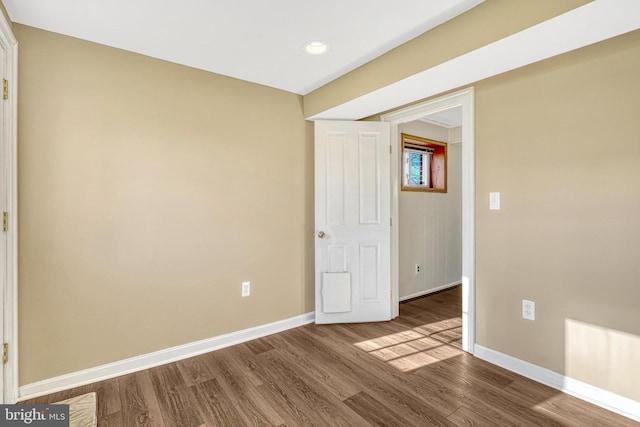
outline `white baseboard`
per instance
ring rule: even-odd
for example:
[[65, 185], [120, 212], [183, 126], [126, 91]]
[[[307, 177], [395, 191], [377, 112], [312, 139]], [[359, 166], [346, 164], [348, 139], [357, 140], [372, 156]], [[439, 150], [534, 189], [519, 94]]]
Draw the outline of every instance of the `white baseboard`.
[[455, 282], [448, 284], [440, 286], [416, 293], [405, 296], [398, 297], [400, 302], [415, 298], [421, 297], [429, 294], [433, 293], [453, 287], [461, 284], [461, 282], [457, 281], [459, 282]]
[[79, 371], [21, 386], [18, 391], [18, 401], [25, 400], [63, 390], [108, 379], [195, 356], [294, 328], [314, 322], [315, 316], [314, 311], [299, 316], [206, 339], [158, 351]]
[[541, 383], [611, 411], [640, 422], [640, 402], [630, 399], [563, 375], [550, 370], [516, 358], [476, 344], [474, 348], [474, 356]]

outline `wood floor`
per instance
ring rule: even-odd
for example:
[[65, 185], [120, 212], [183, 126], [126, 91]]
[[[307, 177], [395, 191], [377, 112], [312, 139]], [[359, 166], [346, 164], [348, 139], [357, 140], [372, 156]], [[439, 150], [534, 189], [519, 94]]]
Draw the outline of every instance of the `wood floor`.
[[31, 400], [26, 403], [49, 403], [93, 391], [97, 392], [99, 426], [323, 426], [631, 426], [637, 423], [482, 361], [461, 351], [461, 296], [459, 287], [400, 305], [400, 317], [390, 322], [374, 324], [328, 325], [309, 325], [236, 346], [155, 368]]

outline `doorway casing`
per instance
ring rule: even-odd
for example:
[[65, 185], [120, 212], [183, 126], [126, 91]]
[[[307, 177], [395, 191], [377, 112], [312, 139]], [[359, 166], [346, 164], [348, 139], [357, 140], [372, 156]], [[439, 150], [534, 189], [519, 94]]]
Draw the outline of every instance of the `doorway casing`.
[[4, 234], [1, 261], [2, 278], [0, 278], [3, 295], [2, 302], [2, 344], [8, 344], [8, 356], [7, 363], [2, 366], [2, 389], [0, 393], [0, 404], [15, 403], [17, 396], [18, 379], [17, 344], [17, 164], [17, 59], [18, 53], [17, 42], [6, 17], [0, 12], [0, 48], [3, 52], [4, 59], [0, 64], [2, 77], [7, 81], [7, 86], [6, 98], [0, 100], [4, 104], [2, 109], [0, 133], [0, 147], [2, 151], [0, 168], [1, 172], [0, 185], [2, 185], [2, 211], [7, 212], [6, 231], [0, 230]]
[[461, 106], [462, 112], [462, 277], [462, 346], [464, 351], [474, 354], [475, 334], [475, 176], [474, 99], [474, 87], [469, 88], [383, 115], [380, 120], [391, 123], [391, 144], [392, 148], [391, 163], [391, 215], [392, 219], [391, 234], [391, 264], [392, 314], [395, 318], [399, 313], [399, 225], [400, 151], [399, 125], [422, 118], [431, 114]]

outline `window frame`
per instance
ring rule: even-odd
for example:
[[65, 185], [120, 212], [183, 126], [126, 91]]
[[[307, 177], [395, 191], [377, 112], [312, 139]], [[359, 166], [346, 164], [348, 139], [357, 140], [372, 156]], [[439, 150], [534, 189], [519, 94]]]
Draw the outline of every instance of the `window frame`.
[[[401, 191], [432, 192], [447, 193], [447, 169], [448, 159], [447, 152], [448, 144], [444, 142], [412, 135], [401, 133], [402, 153], [400, 157], [401, 167], [400, 166], [401, 176]], [[406, 158], [408, 153], [416, 153], [421, 154], [431, 153], [429, 163], [428, 180], [425, 180], [425, 184], [416, 185], [407, 183], [407, 178], [409, 174]]]

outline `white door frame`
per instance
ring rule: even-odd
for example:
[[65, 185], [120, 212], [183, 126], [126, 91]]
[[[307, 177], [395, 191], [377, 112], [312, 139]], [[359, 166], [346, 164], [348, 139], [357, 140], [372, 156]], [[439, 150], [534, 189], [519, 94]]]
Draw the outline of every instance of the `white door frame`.
[[462, 325], [463, 333], [462, 344], [463, 350], [473, 354], [475, 341], [475, 175], [474, 87], [466, 89], [383, 115], [380, 119], [391, 123], [392, 162], [391, 167], [392, 184], [391, 197], [391, 215], [392, 219], [391, 236], [391, 272], [392, 302], [392, 313], [395, 318], [399, 311], [399, 182], [400, 149], [398, 125], [416, 120], [433, 113], [457, 107], [462, 107]]
[[9, 344], [8, 362], [3, 368], [4, 382], [4, 389], [0, 393], [0, 403], [15, 403], [18, 395], [18, 360], [17, 297], [17, 151], [17, 81], [18, 77], [17, 68], [18, 48], [17, 41], [4, 14], [0, 13], [0, 49], [4, 50], [5, 61], [1, 65], [4, 77], [8, 82], [8, 99], [0, 101], [4, 103], [3, 115], [0, 119], [3, 125], [0, 137], [0, 148], [3, 153], [3, 161], [0, 167], [2, 176], [1, 180], [6, 198], [4, 202], [5, 208], [8, 213], [8, 230], [6, 234], [6, 257], [0, 261], [4, 264], [6, 274], [1, 278], [4, 295], [3, 304], [3, 321], [4, 327], [2, 333], [3, 342]]

